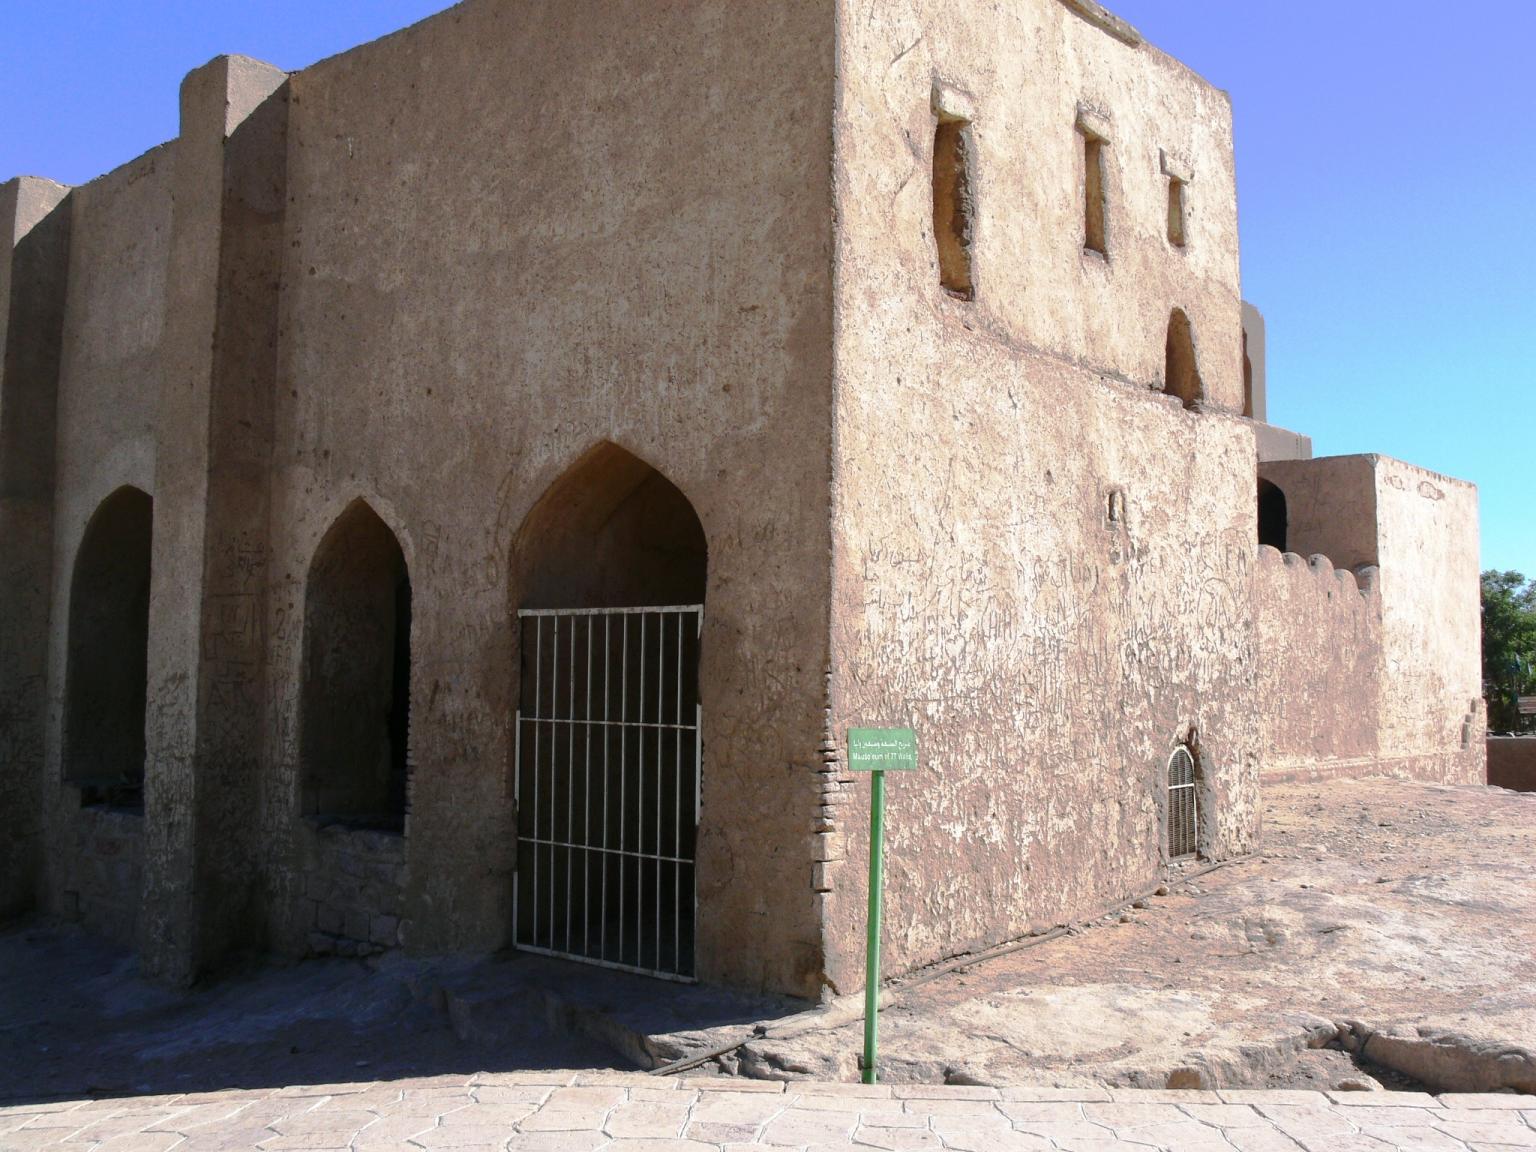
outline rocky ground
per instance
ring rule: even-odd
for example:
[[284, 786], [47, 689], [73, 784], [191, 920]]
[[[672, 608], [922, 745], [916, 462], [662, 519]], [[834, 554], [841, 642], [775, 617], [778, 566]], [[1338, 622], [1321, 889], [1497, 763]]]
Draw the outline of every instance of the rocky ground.
[[[882, 1019], [882, 1078], [893, 1083], [1158, 1088], [1427, 1088], [1434, 1091], [1536, 1090], [1536, 795], [1378, 780], [1269, 787], [1262, 854], [1171, 882], [1166, 892], [1004, 955], [916, 975], [892, 988]], [[187, 994], [139, 981], [130, 955], [67, 927], [37, 924], [0, 931], [0, 1104], [55, 1096], [134, 1095], [536, 1069], [648, 1068], [682, 1056], [706, 1056], [694, 1075], [855, 1081], [862, 1036], [858, 1003], [795, 1016], [806, 1005], [679, 985], [519, 954], [478, 961], [414, 961], [400, 956], [281, 965], [254, 960]]]
[[[1054, 940], [895, 990], [882, 1019], [882, 1061], [887, 1079], [923, 1082], [1073, 1084], [1140, 1086], [1399, 1087], [1413, 1080], [1440, 1090], [1536, 1089], [1536, 794], [1370, 780], [1268, 787], [1261, 855], [1205, 873]], [[855, 1021], [782, 1039], [762, 1037], [725, 1060], [753, 1074], [853, 1078], [862, 1037]]]
[[190, 993], [163, 989], [139, 979], [132, 955], [74, 929], [32, 924], [0, 932], [0, 1104], [57, 1097], [129, 1096], [377, 1079], [509, 1069], [634, 1067], [608, 1046], [552, 1024], [544, 1011], [509, 1014], [491, 1044], [476, 1042], [454, 1026], [446, 992], [457, 972], [396, 957], [372, 962], [321, 960], [286, 966], [255, 960]]

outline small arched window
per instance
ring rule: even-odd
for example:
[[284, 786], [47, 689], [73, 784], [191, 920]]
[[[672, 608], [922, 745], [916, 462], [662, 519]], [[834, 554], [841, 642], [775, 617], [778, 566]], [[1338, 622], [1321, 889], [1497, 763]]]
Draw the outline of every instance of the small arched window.
[[1168, 858], [1175, 860], [1192, 857], [1197, 853], [1199, 845], [1200, 817], [1198, 798], [1198, 765], [1191, 748], [1182, 742], [1173, 751], [1167, 764], [1167, 805], [1166, 828]]

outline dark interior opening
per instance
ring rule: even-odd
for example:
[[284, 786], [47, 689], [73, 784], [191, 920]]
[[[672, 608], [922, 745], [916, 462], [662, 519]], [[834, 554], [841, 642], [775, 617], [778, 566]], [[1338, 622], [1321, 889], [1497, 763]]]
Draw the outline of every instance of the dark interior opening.
[[1184, 248], [1184, 181], [1170, 175], [1168, 179], [1168, 242], [1176, 248]]
[[1107, 228], [1103, 160], [1104, 142], [1099, 137], [1083, 133], [1085, 171], [1084, 194], [1084, 214], [1085, 220], [1084, 249], [1107, 255]]
[[326, 822], [399, 833], [405, 825], [409, 780], [411, 586], [403, 553], [393, 533], [365, 502], [355, 501], [323, 538], [310, 569], [306, 592], [301, 741], [303, 814]]
[[707, 579], [707, 547], [702, 525], [685, 495], [649, 464], [606, 442], [590, 451], [553, 485], [527, 517], [516, 546], [521, 590], [517, 607], [547, 612], [519, 619], [518, 850], [516, 940], [520, 945], [637, 969], [687, 977], [694, 975], [694, 890], [698, 803], [700, 615], [686, 607], [703, 604]]
[[1258, 542], [1284, 552], [1287, 548], [1287, 503], [1283, 490], [1268, 480], [1259, 478], [1257, 489], [1258, 523]]
[[145, 762], [145, 728], [147, 693], [147, 649], [152, 537], [152, 498], [137, 488], [123, 487], [104, 500], [88, 523], [76, 558], [70, 592], [64, 747], [65, 778], [79, 787], [82, 805], [102, 805], [142, 811]]
[[1248, 351], [1248, 339], [1246, 329], [1242, 335], [1242, 365], [1244, 390], [1243, 415], [1249, 418], [1254, 417], [1253, 374], [1252, 364]]
[[1203, 399], [1203, 386], [1198, 370], [1192, 327], [1186, 314], [1180, 309], [1174, 309], [1171, 314], [1167, 331], [1165, 351], [1165, 393], [1179, 397], [1185, 408], [1192, 408]]
[[965, 300], [973, 299], [975, 290], [972, 263], [972, 245], [975, 220], [975, 185], [972, 172], [971, 145], [967, 124], [963, 121], [941, 120], [936, 126], [933, 154], [932, 192], [933, 196], [933, 222], [942, 288]]

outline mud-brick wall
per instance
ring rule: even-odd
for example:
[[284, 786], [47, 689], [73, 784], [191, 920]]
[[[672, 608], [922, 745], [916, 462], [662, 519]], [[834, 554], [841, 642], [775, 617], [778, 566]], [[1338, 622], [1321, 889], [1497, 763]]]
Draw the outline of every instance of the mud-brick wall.
[[406, 879], [405, 840], [401, 835], [344, 828], [340, 824], [311, 829], [302, 857], [303, 884], [298, 919], [309, 926], [309, 950], [315, 954], [368, 955], [400, 944], [401, 894]]
[[1487, 781], [1489, 785], [1515, 790], [1536, 792], [1536, 737], [1491, 737], [1486, 741], [1487, 759]]
[[1376, 568], [1365, 568], [1360, 575], [1335, 567], [1329, 558], [1317, 553], [1309, 558], [1265, 546], [1258, 549], [1254, 586], [1254, 603], [1258, 637], [1257, 700], [1262, 723], [1262, 773], [1270, 778], [1299, 778], [1363, 772], [1376, 756], [1380, 712], [1381, 604], [1376, 592]]
[[87, 928], [122, 944], [131, 945], [136, 941], [143, 863], [143, 816], [135, 812], [90, 808], [81, 809], [76, 820], [73, 858], [64, 863], [67, 873], [62, 883], [61, 912], [68, 918], [77, 919]]
[[[171, 216], [170, 184], [177, 148], [166, 144], [70, 192], [71, 232], [56, 411], [51, 611], [49, 620], [46, 755], [42, 773], [44, 910], [63, 915], [78, 907], [87, 925], [98, 912], [118, 926], [108, 933], [132, 941], [142, 892], [136, 862], [128, 878], [121, 868], [103, 868], [100, 853], [84, 859], [80, 851], [100, 843], [93, 833], [106, 827], [122, 848], [114, 859], [140, 858], [141, 817], [81, 808], [79, 790], [65, 785], [70, 765], [64, 737], [68, 662], [68, 617], [77, 556], [90, 520], [104, 500], [124, 485], [155, 495], [155, 432], [163, 364], [160, 350]], [[93, 901], [80, 877], [118, 875], [110, 896]], [[146, 775], [153, 789], [154, 764], [146, 763]]]
[[[836, 139], [837, 299], [830, 734], [814, 883], [823, 906], [830, 983], [841, 992], [861, 982], [868, 785], [836, 769], [847, 726], [913, 724], [922, 768], [889, 783], [887, 970], [895, 972], [1083, 915], [1156, 884], [1166, 861], [1166, 764], [1175, 745], [1196, 738], [1203, 772], [1201, 854], [1215, 859], [1249, 850], [1259, 830], [1251, 591], [1256, 532], [1253, 436], [1243, 424], [1239, 279], [1230, 107], [1223, 95], [1163, 55], [1113, 37], [1051, 0], [988, 5], [946, 0], [840, 7]], [[934, 235], [933, 159], [940, 121], [965, 123], [972, 292], [946, 291]], [[1189, 323], [1202, 400], [1192, 409], [1164, 393], [1173, 310]], [[1085, 249], [1086, 125], [1096, 134], [1106, 216], [1104, 251]], [[1168, 242], [1169, 168], [1189, 174], [1183, 247]]]
[[1486, 719], [1481, 693], [1478, 496], [1475, 486], [1388, 457], [1374, 456], [1383, 630], [1381, 755], [1391, 773], [1447, 783], [1473, 784], [1484, 781]]

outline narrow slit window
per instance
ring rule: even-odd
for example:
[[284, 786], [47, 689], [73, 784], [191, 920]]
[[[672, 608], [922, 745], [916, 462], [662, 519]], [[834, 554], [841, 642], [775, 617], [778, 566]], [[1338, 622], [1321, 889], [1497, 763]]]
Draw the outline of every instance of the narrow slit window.
[[1288, 511], [1286, 498], [1282, 489], [1271, 482], [1260, 478], [1257, 487], [1258, 540], [1260, 544], [1272, 547], [1283, 553], [1287, 550]]
[[1255, 414], [1253, 387], [1253, 371], [1252, 364], [1248, 349], [1248, 336], [1246, 327], [1242, 334], [1242, 365], [1244, 390], [1243, 417], [1253, 418]]
[[1085, 170], [1084, 191], [1084, 212], [1085, 216], [1084, 249], [1107, 255], [1104, 165], [1104, 140], [1091, 133], [1083, 132]]
[[1173, 246], [1181, 248], [1186, 247], [1185, 210], [1185, 181], [1170, 176], [1168, 186], [1168, 240]]
[[960, 120], [941, 120], [937, 123], [934, 140], [932, 184], [933, 200], [933, 228], [936, 244], [941, 286], [951, 294], [966, 300], [973, 300], [975, 292], [972, 251], [975, 222], [975, 184], [972, 155], [973, 149], [968, 122]]
[[1198, 370], [1192, 327], [1186, 314], [1181, 309], [1174, 309], [1169, 320], [1165, 349], [1164, 393], [1179, 397], [1186, 409], [1194, 408], [1204, 400], [1204, 388]]

